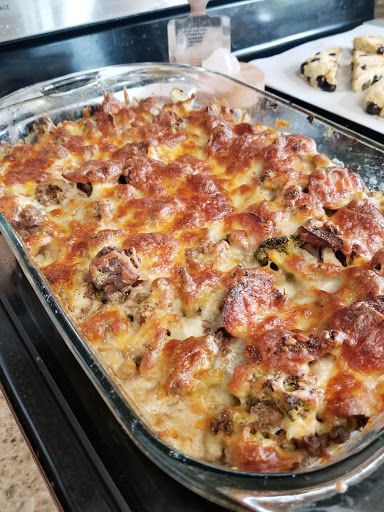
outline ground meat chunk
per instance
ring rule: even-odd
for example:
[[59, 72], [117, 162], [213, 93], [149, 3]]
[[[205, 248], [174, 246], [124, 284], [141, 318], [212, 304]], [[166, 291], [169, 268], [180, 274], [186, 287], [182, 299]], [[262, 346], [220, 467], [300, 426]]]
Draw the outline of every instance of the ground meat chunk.
[[256, 420], [251, 424], [251, 429], [256, 431], [262, 428], [271, 427], [278, 427], [281, 423], [284, 418], [283, 414], [274, 402], [269, 400], [262, 400], [254, 399], [249, 405], [250, 413], [256, 416]]
[[63, 175], [64, 178], [70, 181], [83, 184], [112, 181], [117, 179], [121, 172], [123, 165], [121, 161], [117, 160], [100, 161], [98, 160], [89, 160], [85, 162], [78, 168], [72, 171], [65, 172]]
[[346, 442], [350, 436], [350, 431], [347, 427], [343, 426], [335, 426], [328, 432], [320, 435], [316, 434], [312, 434], [304, 436], [301, 439], [295, 440], [295, 443], [298, 448], [304, 449], [312, 456], [318, 457], [324, 455], [327, 447], [332, 444], [342, 444]]
[[60, 203], [62, 199], [62, 189], [57, 185], [49, 183], [39, 183], [36, 188], [36, 197], [37, 201], [45, 206], [55, 205]]
[[301, 439], [295, 441], [296, 446], [301, 449], [305, 449], [310, 455], [315, 456], [319, 456], [324, 454], [325, 446], [326, 446], [325, 439], [315, 434], [311, 434], [302, 437]]
[[103, 301], [110, 301], [121, 298], [139, 278], [139, 268], [140, 264], [138, 260], [134, 249], [126, 249], [122, 251], [112, 247], [104, 247], [96, 256], [92, 261], [89, 268], [89, 281], [96, 292], [96, 296], [100, 295]]
[[221, 432], [228, 435], [232, 434], [233, 430], [233, 420], [231, 411], [227, 410], [228, 409], [223, 409], [215, 418], [211, 420], [209, 429], [212, 433], [217, 434]]
[[29, 234], [34, 234], [40, 227], [46, 219], [45, 215], [39, 210], [30, 204], [29, 206], [27, 206], [20, 212], [18, 220], [14, 222], [15, 227], [20, 231], [25, 232]]
[[338, 444], [342, 444], [346, 442], [349, 438], [350, 434], [349, 430], [345, 427], [341, 426], [334, 426], [327, 434], [327, 439], [330, 444], [332, 442]]
[[329, 247], [335, 251], [339, 251], [343, 249], [343, 239], [336, 233], [338, 232], [337, 227], [333, 225], [330, 222], [322, 224], [310, 219], [306, 225], [299, 228], [299, 235], [302, 240], [314, 247], [323, 248]]
[[305, 333], [298, 330], [294, 331], [290, 331], [281, 326], [277, 326], [253, 337], [252, 344], [246, 347], [246, 355], [251, 362], [263, 363], [265, 366], [287, 370], [295, 370], [297, 365], [306, 362], [312, 362], [341, 344], [345, 341], [346, 337], [343, 332], [332, 329], [310, 333]]
[[322, 223], [319, 221], [312, 220], [298, 230], [301, 239], [313, 246], [321, 248], [329, 247], [336, 251], [340, 251], [348, 258], [352, 257], [356, 254], [361, 256], [370, 258], [374, 252], [376, 252], [384, 242], [384, 218], [379, 210], [367, 200], [353, 200], [346, 206], [338, 210], [332, 217], [332, 222], [328, 221]]

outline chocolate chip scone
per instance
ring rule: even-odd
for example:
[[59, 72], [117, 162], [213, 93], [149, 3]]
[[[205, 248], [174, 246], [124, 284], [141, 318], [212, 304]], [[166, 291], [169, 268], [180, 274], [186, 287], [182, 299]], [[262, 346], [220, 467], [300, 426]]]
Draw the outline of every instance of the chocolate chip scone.
[[301, 65], [300, 72], [301, 77], [308, 82], [308, 84], [315, 88], [319, 88], [324, 91], [331, 92], [335, 92], [337, 85], [337, 80], [336, 76], [339, 64], [340, 57], [342, 52], [342, 48], [331, 48], [322, 52], [318, 52], [313, 56], [309, 58]]
[[369, 89], [366, 96], [364, 101], [364, 105], [366, 112], [372, 115], [378, 115], [384, 118], [384, 77], [372, 85]]
[[358, 36], [354, 38], [354, 49], [369, 53], [384, 54], [384, 36]]
[[359, 92], [366, 89], [379, 80], [384, 74], [384, 55], [371, 54], [358, 50], [353, 51], [352, 64], [352, 88], [354, 92]]

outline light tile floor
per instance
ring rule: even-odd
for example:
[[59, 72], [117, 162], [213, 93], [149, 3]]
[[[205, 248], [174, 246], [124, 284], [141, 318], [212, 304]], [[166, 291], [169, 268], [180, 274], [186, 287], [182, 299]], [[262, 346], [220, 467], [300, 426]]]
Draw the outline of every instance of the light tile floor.
[[15, 420], [0, 389], [0, 512], [57, 512], [57, 508], [49, 492], [46, 484]]

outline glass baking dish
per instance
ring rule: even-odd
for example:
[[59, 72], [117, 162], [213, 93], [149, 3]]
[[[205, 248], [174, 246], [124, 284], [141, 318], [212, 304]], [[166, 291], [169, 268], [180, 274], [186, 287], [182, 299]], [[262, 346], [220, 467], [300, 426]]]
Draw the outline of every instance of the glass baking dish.
[[[258, 474], [232, 470], [195, 460], [167, 446], [147, 428], [140, 414], [79, 334], [50, 290], [46, 280], [34, 264], [17, 234], [4, 217], [0, 213], [0, 229], [43, 305], [69, 347], [129, 436], [149, 458], [181, 483], [209, 499], [234, 510], [274, 511], [313, 510], [313, 505], [355, 484], [377, 469], [384, 460], [383, 418], [378, 417], [367, 432], [352, 437], [326, 466], [316, 466], [294, 473]], [[319, 151], [360, 173], [370, 189], [384, 190], [384, 146], [343, 129], [302, 109], [292, 106], [270, 94], [262, 92], [229, 77], [194, 67], [163, 64], [137, 64], [110, 67], [71, 75], [25, 88], [10, 95], [0, 101], [0, 141], [14, 143], [29, 134], [33, 125], [43, 116], [48, 115], [54, 122], [81, 117], [83, 106], [99, 104], [105, 91], [121, 95], [127, 90], [130, 97], [169, 96], [172, 89], [178, 88], [189, 94], [194, 94], [196, 103], [201, 106], [207, 105], [213, 98], [226, 100], [230, 107], [245, 109], [253, 121], [272, 126], [276, 125], [283, 131], [308, 135], [316, 141]]]

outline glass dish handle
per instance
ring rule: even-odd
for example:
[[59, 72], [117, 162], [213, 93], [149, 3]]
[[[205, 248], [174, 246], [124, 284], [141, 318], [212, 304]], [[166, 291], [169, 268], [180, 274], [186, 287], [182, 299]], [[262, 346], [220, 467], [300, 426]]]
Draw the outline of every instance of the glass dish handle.
[[100, 73], [97, 71], [93, 71], [75, 76], [64, 77], [66, 78], [51, 81], [50, 83], [42, 86], [40, 92], [43, 96], [59, 95], [87, 86], [95, 85], [100, 79]]
[[[344, 473], [342, 478], [331, 478], [327, 484], [313, 484], [306, 487], [299, 485], [295, 488], [289, 486], [285, 489], [279, 489], [275, 491], [261, 488], [249, 490], [226, 487], [221, 487], [217, 490], [234, 504], [236, 510], [255, 512], [308, 512], [316, 510], [328, 510], [328, 506], [320, 507], [321, 502], [333, 497], [333, 505], [336, 500], [342, 502], [342, 506], [331, 510], [342, 510], [346, 512], [354, 512], [358, 510], [364, 510], [354, 500], [360, 482], [364, 485], [363, 481], [384, 463], [384, 445], [379, 450], [375, 452], [368, 458]], [[311, 475], [307, 474], [308, 484], [311, 480]], [[335, 498], [338, 494], [339, 499]]]
[[335, 485], [327, 486], [322, 486], [308, 490], [296, 490], [292, 491], [288, 490], [283, 493], [276, 493], [265, 491], [254, 491], [250, 492], [233, 489], [221, 489], [221, 492], [231, 499], [237, 506], [241, 506], [241, 510], [248, 510], [252, 512], [294, 512], [296, 511], [305, 512], [313, 509], [314, 504], [321, 500], [331, 497], [339, 492], [344, 492], [343, 485], [341, 482], [339, 491], [335, 487]]

